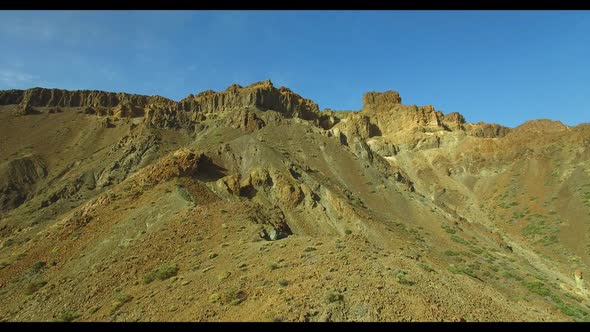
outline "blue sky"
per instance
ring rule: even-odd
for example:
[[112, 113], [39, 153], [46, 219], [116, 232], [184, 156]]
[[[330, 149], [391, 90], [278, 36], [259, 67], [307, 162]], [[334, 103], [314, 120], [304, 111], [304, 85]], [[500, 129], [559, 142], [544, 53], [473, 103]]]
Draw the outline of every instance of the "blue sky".
[[320, 108], [360, 110], [364, 91], [398, 90], [405, 104], [432, 105], [444, 112], [460, 112], [471, 122], [495, 122], [513, 127], [529, 119], [544, 118], [559, 120], [569, 125], [590, 121], [590, 11], [0, 11], [0, 89], [43, 87], [71, 89], [93, 89], [160, 95], [176, 100], [207, 89], [222, 90], [234, 82], [243, 85], [270, 78], [276, 86], [284, 85], [319, 104]]

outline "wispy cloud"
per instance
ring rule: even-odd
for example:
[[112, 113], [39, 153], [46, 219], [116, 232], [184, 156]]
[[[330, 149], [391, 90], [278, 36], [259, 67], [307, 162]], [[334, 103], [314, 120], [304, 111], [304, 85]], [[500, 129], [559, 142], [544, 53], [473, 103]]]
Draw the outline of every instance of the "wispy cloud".
[[35, 81], [39, 81], [39, 76], [30, 74], [25, 72], [11, 70], [9, 69], [0, 69], [0, 84], [5, 87], [10, 88], [19, 88], [31, 85]]

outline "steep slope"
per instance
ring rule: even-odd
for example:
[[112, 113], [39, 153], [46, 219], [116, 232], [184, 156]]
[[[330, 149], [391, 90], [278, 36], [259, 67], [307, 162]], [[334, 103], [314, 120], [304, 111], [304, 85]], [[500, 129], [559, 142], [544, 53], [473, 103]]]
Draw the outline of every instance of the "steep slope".
[[444, 114], [430, 106], [403, 105], [397, 92], [367, 93], [360, 112], [320, 111], [315, 103], [267, 80], [244, 87], [233, 85], [221, 93], [209, 91], [174, 102], [163, 98], [99, 92], [37, 89], [0, 92], [0, 181], [3, 194], [0, 227], [0, 317], [5, 320], [105, 320], [126, 321], [185, 320], [387, 321], [406, 320], [531, 321], [588, 320], [588, 292], [579, 277], [577, 285], [572, 273], [587, 270], [588, 198], [584, 192], [588, 177], [590, 131], [587, 126], [569, 127], [546, 121], [531, 122], [513, 129], [491, 124], [468, 124], [459, 113]]

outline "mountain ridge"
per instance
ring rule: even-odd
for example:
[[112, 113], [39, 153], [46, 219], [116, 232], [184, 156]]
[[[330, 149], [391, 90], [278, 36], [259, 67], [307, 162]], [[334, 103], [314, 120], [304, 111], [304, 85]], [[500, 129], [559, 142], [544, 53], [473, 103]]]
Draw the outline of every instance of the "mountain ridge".
[[[211, 109], [215, 105], [224, 105], [226, 100], [217, 100], [221, 97], [246, 91], [256, 91], [254, 95], [246, 93], [246, 98], [255, 98], [233, 104], [234, 107], [242, 107], [247, 105], [268, 108], [272, 106], [280, 110], [298, 109], [297, 100], [306, 104], [303, 111], [308, 119], [323, 113], [336, 112], [336, 114], [343, 112], [354, 112], [379, 113], [373, 109], [380, 109], [383, 113], [383, 108], [397, 104], [402, 105], [402, 99], [398, 92], [393, 90], [381, 92], [373, 91], [362, 94], [363, 104], [359, 110], [353, 111], [343, 111], [326, 108], [320, 111], [317, 104], [311, 100], [302, 97], [288, 88], [283, 86], [276, 89], [270, 79], [253, 83], [247, 86], [243, 87], [238, 84], [232, 84], [222, 91], [206, 90], [196, 94], [190, 94], [177, 101], [158, 95], [131, 94], [124, 92], [113, 92], [101, 90], [72, 90], [53, 88], [34, 87], [29, 89], [18, 89], [0, 90], [0, 105], [14, 105], [19, 104], [25, 107], [97, 107], [112, 108], [124, 105], [132, 105], [142, 107], [153, 104], [163, 107], [171, 107], [177, 111], [200, 111], [203, 107]], [[546, 119], [530, 119], [515, 127], [509, 127], [495, 123], [473, 122], [472, 125], [480, 125], [484, 128], [494, 128], [482, 130], [485, 132], [496, 131], [492, 134], [480, 134], [484, 136], [502, 135], [502, 131], [516, 128], [524, 125], [529, 122], [538, 120], [561, 121]], [[454, 128], [466, 123], [464, 116], [456, 111], [445, 114], [437, 110], [444, 121], [451, 123]], [[256, 100], [262, 96], [272, 97], [268, 94], [277, 92], [286, 100], [275, 100], [272, 104], [264, 105], [264, 100]], [[434, 107], [430, 105], [416, 107], [420, 109], [426, 108], [434, 111]], [[583, 122], [575, 126], [583, 125]]]
[[320, 111], [317, 104], [283, 87], [275, 88], [269, 80], [244, 87], [235, 84], [220, 92], [207, 91], [175, 101], [155, 97], [120, 94], [45, 91], [0, 92], [0, 116], [0, 320], [183, 321], [273, 320], [290, 321], [586, 321], [590, 319], [589, 293], [582, 276], [590, 270], [590, 126], [571, 127], [547, 120], [534, 120], [515, 128], [483, 123], [467, 123], [461, 113], [444, 113], [431, 106], [405, 105], [396, 91], [366, 93], [362, 109], [354, 112]]

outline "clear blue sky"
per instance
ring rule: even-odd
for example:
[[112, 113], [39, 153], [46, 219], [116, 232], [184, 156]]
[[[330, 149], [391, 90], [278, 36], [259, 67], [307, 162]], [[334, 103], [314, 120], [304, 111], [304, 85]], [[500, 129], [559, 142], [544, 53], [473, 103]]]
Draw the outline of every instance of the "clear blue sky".
[[222, 90], [234, 82], [243, 85], [262, 80], [269, 79], [317, 102], [321, 109], [360, 109], [363, 94], [368, 91], [398, 90], [405, 104], [432, 105], [446, 113], [455, 111], [464, 114], [469, 122], [485, 121], [514, 126], [532, 118], [550, 118], [572, 125], [590, 121], [590, 11], [223, 11], [25, 11], [0, 11], [0, 89], [42, 87], [73, 89], [93, 89], [160, 95], [176, 100], [207, 89]]

